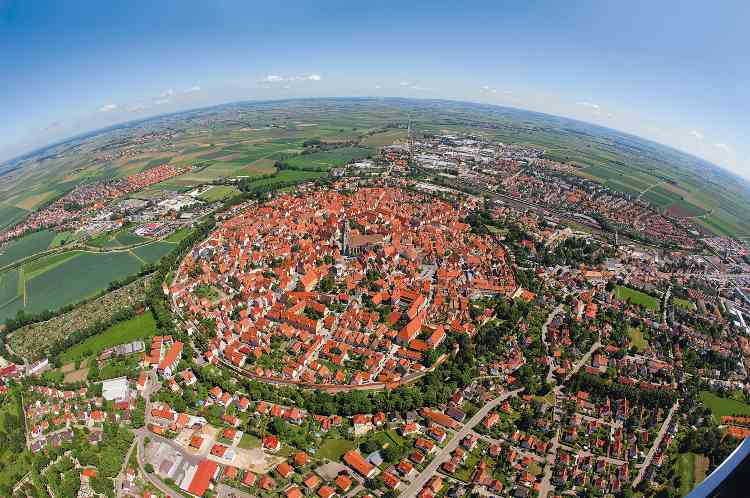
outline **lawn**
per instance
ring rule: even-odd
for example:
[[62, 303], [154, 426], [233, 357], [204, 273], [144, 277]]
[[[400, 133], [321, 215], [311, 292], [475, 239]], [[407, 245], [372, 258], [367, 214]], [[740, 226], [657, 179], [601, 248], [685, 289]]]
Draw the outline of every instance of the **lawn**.
[[47, 230], [31, 233], [0, 246], [0, 267], [4, 266], [31, 255], [47, 250], [51, 243], [55, 237], [55, 233]]
[[641, 328], [629, 327], [628, 331], [628, 335], [630, 339], [631, 345], [637, 349], [639, 353], [640, 352], [644, 351], [648, 346], [647, 342], [644, 337]]
[[616, 287], [615, 293], [617, 298], [621, 300], [625, 300], [633, 304], [642, 306], [649, 310], [658, 311], [660, 307], [660, 301], [656, 298], [640, 291], [620, 285]]
[[710, 409], [713, 414], [716, 421], [720, 423], [722, 416], [730, 416], [737, 415], [750, 416], [750, 405], [733, 399], [720, 397], [708, 391], [701, 391], [700, 394], [701, 401]]
[[355, 447], [354, 441], [337, 438], [333, 439], [328, 439], [324, 440], [317, 452], [316, 456], [334, 461], [339, 461], [345, 452]]
[[61, 358], [62, 362], [73, 361], [80, 358], [96, 355], [108, 347], [150, 337], [156, 334], [156, 324], [152, 312], [148, 311], [131, 319], [117, 324], [94, 336], [88, 338], [84, 341], [68, 349], [61, 354]]
[[705, 479], [708, 465], [708, 460], [705, 456], [693, 453], [682, 453], [677, 456], [675, 467], [675, 472], [680, 477], [679, 488], [679, 495], [682, 497], [686, 496], [699, 484]]
[[213, 202], [223, 200], [227, 198], [235, 195], [239, 193], [239, 190], [235, 187], [231, 186], [217, 185], [219, 186], [214, 186], [199, 196], [198, 198], [208, 202]]
[[238, 445], [241, 449], [252, 449], [257, 448], [261, 446], [261, 442], [259, 438], [249, 433], [245, 432], [242, 436], [241, 440]]
[[691, 301], [675, 297], [673, 299], [673, 305], [677, 307], [681, 308], [687, 311], [693, 311], [695, 308], [695, 306]]

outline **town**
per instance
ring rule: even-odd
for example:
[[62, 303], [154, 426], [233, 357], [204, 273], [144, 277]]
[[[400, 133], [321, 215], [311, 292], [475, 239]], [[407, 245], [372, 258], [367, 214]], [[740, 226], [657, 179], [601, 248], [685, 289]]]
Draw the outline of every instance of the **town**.
[[[750, 267], [745, 243], [709, 234], [682, 212], [662, 212], [642, 199], [577, 175], [573, 165], [546, 158], [542, 148], [489, 142], [476, 136], [441, 135], [413, 138], [384, 146], [378, 155], [331, 170], [331, 177], [222, 202], [199, 202], [206, 187], [144, 200], [125, 195], [184, 173], [180, 168], [160, 166], [120, 180], [82, 185], [3, 234], [8, 239], [38, 228], [61, 226], [95, 236], [131, 224], [139, 237], [163, 238], [181, 229], [193, 231], [145, 277], [115, 291], [128, 305], [104, 319], [104, 296], [85, 304], [87, 311], [50, 346], [22, 347], [18, 338], [41, 334], [35, 323], [9, 322], [0, 391], [5, 405], [21, 406], [20, 436], [2, 433], [11, 447], [29, 452], [31, 468], [1, 492], [10, 496], [39, 496], [39, 488], [53, 496], [412, 498], [481, 496], [550, 498], [560, 496], [681, 496], [673, 489], [692, 488], [675, 469], [685, 464], [704, 478], [749, 434], [750, 302], [746, 296]], [[95, 349], [97, 336], [130, 323], [149, 324], [154, 333], [128, 341], [115, 339]], [[71, 323], [75, 310], [51, 319], [49, 329]]]

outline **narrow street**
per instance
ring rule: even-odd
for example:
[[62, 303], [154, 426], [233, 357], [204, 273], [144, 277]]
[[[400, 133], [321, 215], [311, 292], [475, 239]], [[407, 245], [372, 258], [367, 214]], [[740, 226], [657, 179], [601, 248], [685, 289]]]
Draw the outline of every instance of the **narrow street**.
[[674, 404], [665, 420], [664, 421], [661, 428], [638, 473], [638, 474], [632, 483], [632, 488], [636, 488], [643, 478], [647, 469], [650, 465], [656, 452], [660, 445], [668, 429], [674, 414], [679, 406], [679, 401]]
[[410, 498], [417, 495], [417, 494], [434, 474], [440, 465], [447, 460], [451, 452], [457, 448], [463, 438], [470, 433], [475, 426], [494, 408], [507, 399], [517, 395], [525, 389], [521, 388], [513, 391], [506, 392], [483, 406], [460, 430], [455, 433], [453, 437], [444, 448], [440, 449], [434, 458], [420, 474], [406, 488], [399, 496], [402, 498]]

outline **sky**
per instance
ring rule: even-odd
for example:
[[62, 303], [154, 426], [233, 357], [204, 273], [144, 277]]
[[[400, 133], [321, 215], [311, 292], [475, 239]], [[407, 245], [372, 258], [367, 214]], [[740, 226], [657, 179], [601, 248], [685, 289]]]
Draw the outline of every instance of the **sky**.
[[750, 52], [746, 35], [750, 20], [750, 3], [746, 0], [698, 1], [520, 0], [456, 2], [428, 1], [291, 1], [277, 2], [166, 0], [114, 2], [88, 1], [0, 0], [0, 161], [85, 131], [139, 118], [225, 102], [300, 97], [353, 96], [387, 96], [465, 100], [533, 110], [574, 118], [628, 132], [695, 154], [750, 179]]

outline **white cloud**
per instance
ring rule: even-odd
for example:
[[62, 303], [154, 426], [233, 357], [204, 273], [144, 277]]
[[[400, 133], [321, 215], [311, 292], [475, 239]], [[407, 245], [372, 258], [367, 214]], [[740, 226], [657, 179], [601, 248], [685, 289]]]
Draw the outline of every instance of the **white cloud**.
[[499, 91], [498, 90], [487, 85], [485, 85], [481, 87], [480, 90], [482, 93], [490, 93], [495, 94]]
[[381, 85], [375, 85], [374, 89], [375, 88], [376, 89], [380, 89], [382, 88]]
[[415, 84], [416, 85], [411, 85], [409, 88], [416, 91], [431, 91], [432, 89], [427, 87], [423, 87]]
[[311, 74], [298, 76], [288, 76], [288, 77], [277, 75], [270, 74], [265, 77], [261, 82], [270, 83], [292, 82], [294, 81], [318, 81], [322, 80], [322, 75], [315, 73]]
[[170, 102], [170, 100], [166, 98], [161, 98], [163, 99], [158, 99], [154, 100], [154, 104], [157, 105], [161, 105], [166, 104]]
[[127, 109], [130, 112], [136, 112], [147, 109], [149, 106], [139, 103], [131, 106]]
[[598, 104], [585, 101], [581, 102], [578, 102], [577, 104], [594, 110], [596, 111], [600, 111], [602, 107]]
[[161, 98], [165, 98], [173, 96], [175, 93], [174, 89], [170, 89], [172, 88], [165, 90], [160, 96]]
[[704, 139], [704, 134], [701, 132], [697, 130], [691, 130], [688, 134], [697, 139], [702, 140]]
[[403, 81], [398, 84], [403, 87], [411, 86], [411, 83], [407, 81]]
[[189, 93], [193, 93], [201, 91], [201, 87], [197, 85], [193, 86], [184, 90], [183, 93], [187, 94]]
[[728, 145], [724, 143], [715, 143], [714, 146], [719, 149], [727, 153], [731, 152], [731, 147]]
[[114, 110], [118, 108], [117, 104], [111, 103], [112, 104], [107, 104], [103, 106], [98, 110], [101, 112], [109, 112]]

